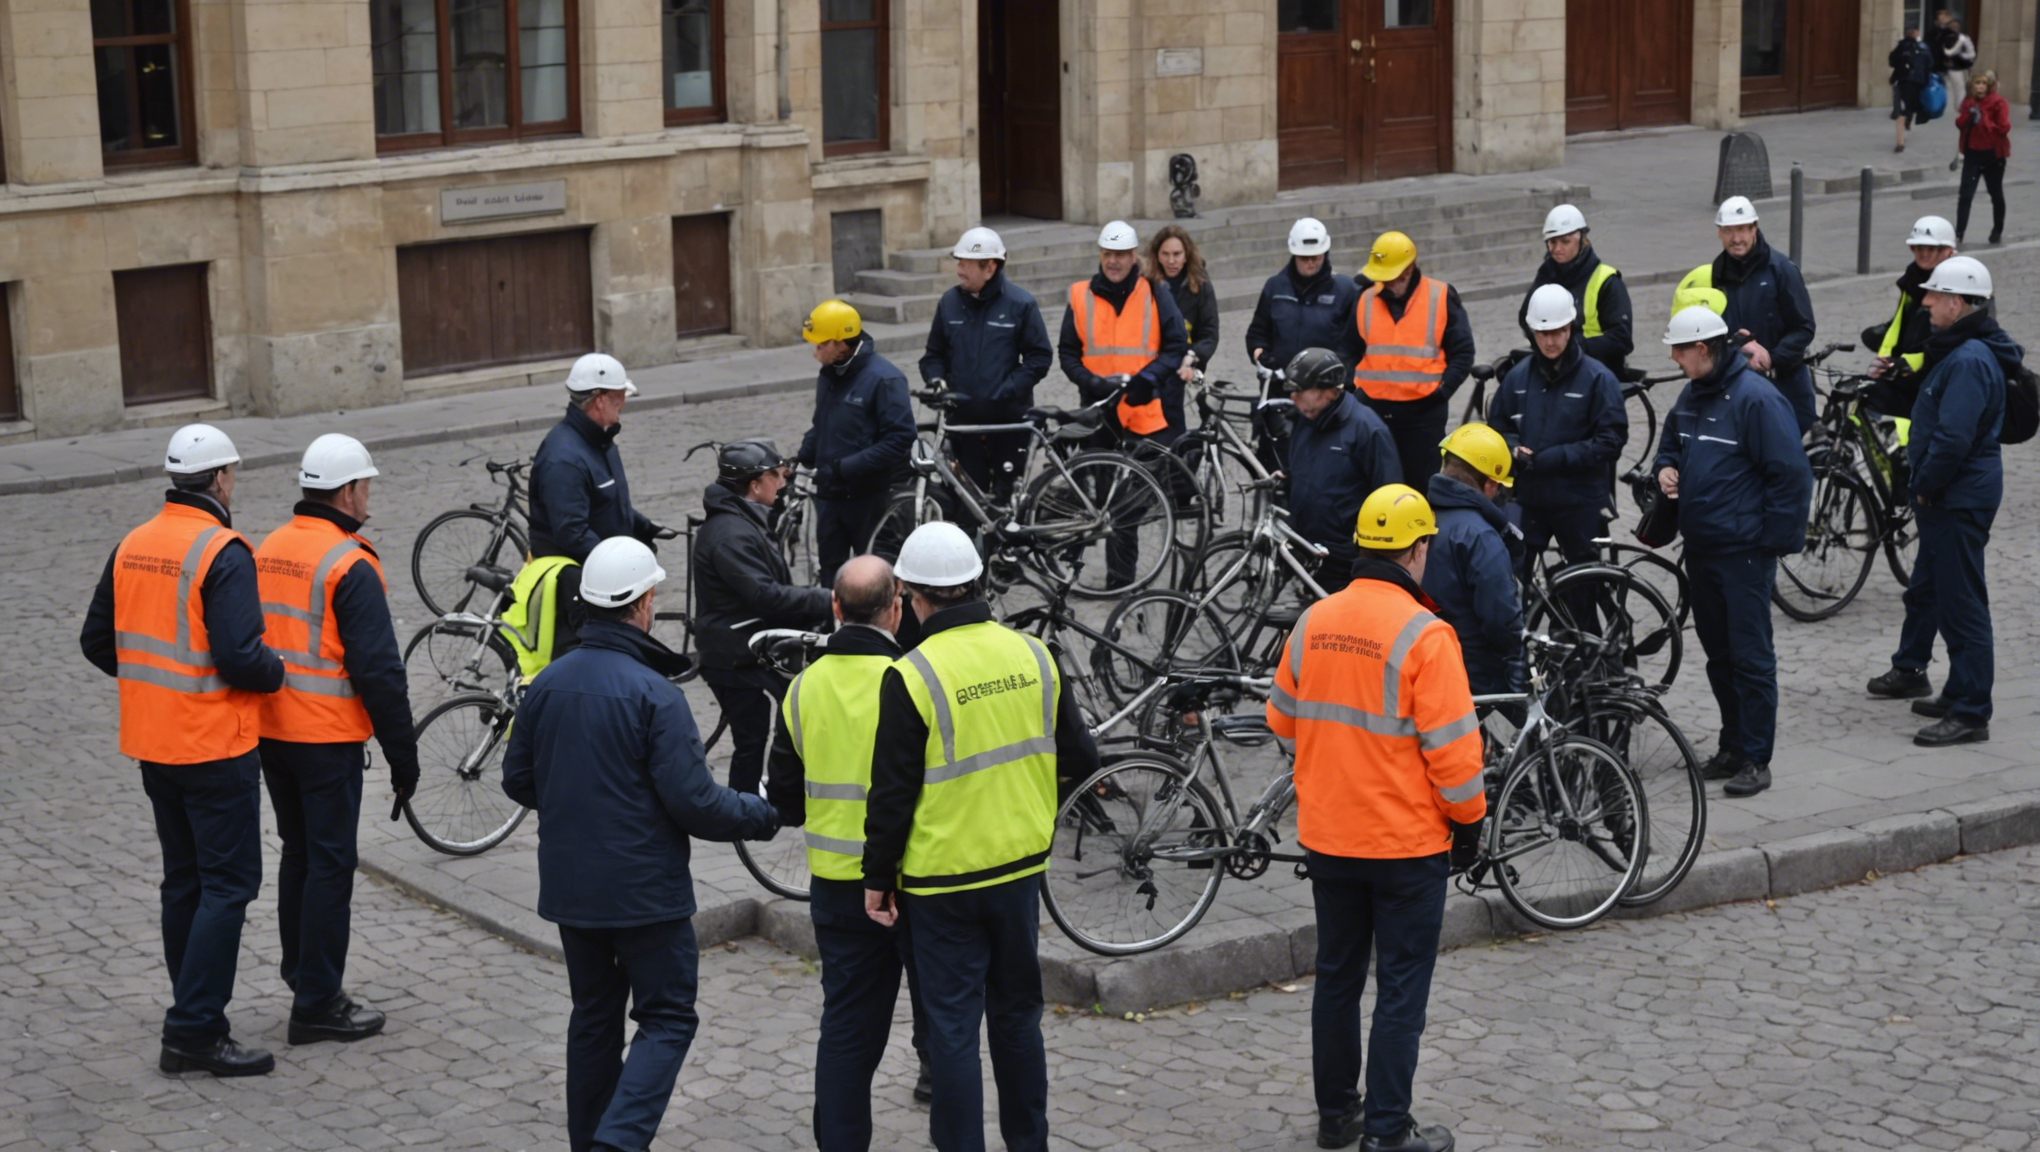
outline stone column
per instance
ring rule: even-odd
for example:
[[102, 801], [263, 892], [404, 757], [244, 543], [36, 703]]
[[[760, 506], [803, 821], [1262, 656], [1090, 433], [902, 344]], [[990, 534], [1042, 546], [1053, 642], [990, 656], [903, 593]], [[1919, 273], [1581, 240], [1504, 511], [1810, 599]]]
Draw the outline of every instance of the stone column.
[[0, 43], [9, 51], [8, 67], [0, 72], [0, 88], [5, 88], [5, 103], [12, 114], [5, 123], [8, 180], [22, 185], [98, 179], [102, 170], [90, 13], [86, 5], [52, 1], [38, 4], [20, 3], [0, 4]]
[[1742, 33], [1740, 0], [1695, 0], [1693, 39], [1692, 98], [1692, 122], [1697, 126], [1721, 130], [1731, 129], [1741, 123], [1741, 47]]
[[924, 155], [930, 161], [922, 214], [926, 229], [922, 243], [933, 246], [949, 243], [964, 229], [976, 223], [981, 213], [981, 184], [977, 153], [978, 67], [976, 4], [955, 0], [899, 0], [894, 4], [892, 89], [894, 149]]
[[[1994, 70], [1999, 80], [1999, 91], [2013, 107], [2012, 114], [2015, 121], [2027, 118], [2030, 110], [2020, 107], [2031, 102], [2036, 46], [2036, 22], [2040, 22], [2040, 3], [2035, 0], [2000, 0], [1983, 13], [1983, 37], [1971, 36], [1977, 42], [1978, 60], [1977, 68]], [[1950, 99], [1960, 99], [1955, 93]]]
[[1565, 134], [1565, 0], [1463, 0], [1454, 7], [1454, 171], [1477, 174], [1532, 170], [1563, 163]]
[[[88, 210], [0, 219], [0, 277], [22, 281], [15, 287], [13, 312], [19, 388], [25, 413], [42, 437], [68, 435], [119, 426], [124, 417], [113, 281], [101, 258], [79, 262], [78, 251], [104, 251], [105, 237], [100, 218]], [[98, 139], [93, 134], [91, 158], [98, 165]]]
[[663, 43], [660, 0], [599, 0], [579, 5], [581, 132], [587, 137], [616, 137], [658, 132], [664, 127], [664, 102], [662, 97]]

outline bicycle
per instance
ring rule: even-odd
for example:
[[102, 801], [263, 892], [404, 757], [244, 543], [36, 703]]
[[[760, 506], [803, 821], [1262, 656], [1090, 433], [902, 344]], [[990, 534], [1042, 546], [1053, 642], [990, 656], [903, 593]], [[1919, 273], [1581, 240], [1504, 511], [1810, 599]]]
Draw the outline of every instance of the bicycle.
[[[503, 464], [491, 459], [484, 464], [492, 481], [500, 477], [507, 487], [502, 501], [495, 505], [476, 503], [443, 513], [427, 523], [414, 540], [410, 565], [414, 583], [428, 612], [435, 616], [464, 611], [482, 589], [468, 579], [468, 572], [476, 566], [515, 569], [529, 553], [529, 503], [523, 477], [529, 462]], [[463, 468], [477, 458], [459, 461]]]
[[1801, 552], [1780, 558], [1771, 600], [1796, 621], [1812, 622], [1836, 615], [1859, 595], [1880, 550], [1902, 589], [1909, 583], [1911, 558], [1917, 543], [1913, 509], [1897, 461], [1881, 440], [1881, 424], [1888, 420], [1864, 408], [1863, 393], [1872, 381], [1866, 375], [1835, 376], [1814, 439], [1812, 492], [1805, 547]]
[[1678, 611], [1650, 582], [1630, 568], [1610, 563], [1590, 562], [1550, 569], [1543, 556], [1533, 558], [1531, 578], [1523, 584], [1525, 629], [1532, 634], [1565, 633], [1590, 639], [1601, 665], [1593, 671], [1597, 678], [1633, 677], [1637, 683], [1657, 693], [1669, 688], [1677, 676], [1683, 656], [1683, 623]]
[[[1279, 370], [1261, 369], [1262, 394], [1257, 397], [1234, 393], [1227, 381], [1210, 381], [1200, 372], [1193, 380], [1189, 391], [1200, 418], [1200, 426], [1178, 440], [1175, 451], [1191, 471], [1193, 487], [1210, 512], [1214, 532], [1224, 523], [1228, 492], [1243, 492], [1241, 523], [1256, 521], [1269, 497], [1265, 489], [1243, 490], [1243, 482], [1269, 479], [1283, 460], [1294, 410], [1293, 402], [1285, 398], [1270, 399], [1266, 394], [1269, 387], [1283, 378]], [[1238, 430], [1242, 423], [1254, 433], [1252, 443]]]

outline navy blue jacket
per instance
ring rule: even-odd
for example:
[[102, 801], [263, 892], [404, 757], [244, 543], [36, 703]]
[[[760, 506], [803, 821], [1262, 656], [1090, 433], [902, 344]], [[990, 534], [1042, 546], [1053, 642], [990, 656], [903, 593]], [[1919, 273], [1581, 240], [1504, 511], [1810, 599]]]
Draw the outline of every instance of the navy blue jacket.
[[1730, 352], [1708, 377], [1689, 382], [1667, 416], [1652, 476], [1668, 466], [1678, 470], [1678, 525], [1691, 550], [1713, 553], [1757, 551], [1778, 557], [1804, 548], [1812, 481], [1811, 471], [1788, 405], [1773, 384], [1749, 369], [1741, 353]]
[[1055, 359], [1039, 304], [1031, 294], [1008, 281], [1001, 269], [975, 297], [958, 286], [950, 288], [940, 299], [918, 367], [922, 381], [946, 380], [954, 390], [972, 397], [952, 414], [952, 421], [960, 424], [1015, 423], [1034, 402], [1034, 388], [1047, 374]]
[[830, 590], [793, 586], [788, 561], [767, 530], [767, 507], [751, 502], [719, 481], [705, 486], [703, 501], [706, 521], [695, 533], [691, 562], [694, 596], [694, 636], [705, 678], [721, 670], [757, 668], [761, 664], [748, 647], [749, 634], [766, 628], [817, 628], [832, 619]]
[[1329, 255], [1315, 276], [1305, 281], [1298, 277], [1294, 258], [1264, 285], [1245, 335], [1245, 349], [1251, 363], [1256, 347], [1264, 350], [1259, 361], [1268, 368], [1281, 369], [1298, 353], [1312, 346], [1332, 350], [1351, 369], [1359, 357], [1355, 319], [1357, 304], [1363, 286], [1348, 277], [1333, 273]]
[[1619, 271], [1603, 281], [1596, 303], [1595, 313], [1603, 331], [1597, 337], [1580, 336], [1586, 312], [1585, 293], [1592, 276], [1604, 262], [1589, 245], [1582, 253], [1566, 264], [1559, 264], [1548, 255], [1540, 266], [1518, 312], [1519, 327], [1534, 348], [1534, 337], [1527, 323], [1527, 309], [1530, 296], [1544, 284], [1557, 284], [1566, 288], [1573, 298], [1582, 318], [1575, 323], [1575, 339], [1582, 342], [1586, 354], [1614, 371], [1620, 371], [1634, 348], [1631, 298]]
[[1477, 695], [1521, 690], [1522, 612], [1514, 576], [1522, 548], [1521, 533], [1483, 493], [1455, 478], [1437, 472], [1429, 479], [1427, 496], [1436, 517], [1438, 534], [1431, 541], [1422, 587], [1437, 605], [1437, 614], [1458, 633], [1472, 691]]
[[632, 536], [649, 544], [659, 527], [634, 510], [615, 439], [621, 427], [602, 429], [578, 407], [570, 404], [562, 421], [549, 431], [533, 459], [529, 489], [531, 554], [535, 557], [563, 555], [581, 563], [601, 540], [614, 536]]
[[[1160, 352], [1127, 385], [1124, 397], [1129, 404], [1140, 405], [1160, 399], [1169, 429], [1179, 432], [1186, 429], [1183, 383], [1177, 374], [1189, 347], [1184, 321], [1171, 292], [1151, 290], [1161, 328]], [[1084, 343], [1075, 309], [1066, 309], [1058, 343], [1058, 360], [1067, 378], [1076, 385], [1085, 404], [1102, 399], [1110, 389], [1101, 378], [1083, 365]], [[1143, 274], [1137, 261], [1126, 278], [1115, 285], [1100, 272], [1092, 276], [1089, 287], [1104, 305], [1121, 310]]]
[[741, 794], [715, 783], [708, 769], [694, 718], [680, 689], [666, 678], [684, 669], [685, 660], [637, 628], [594, 619], [581, 625], [579, 644], [537, 675], [518, 707], [503, 765], [503, 792], [513, 800], [538, 811], [539, 915], [554, 923], [583, 928], [631, 927], [689, 918], [697, 908], [689, 869], [690, 837], [716, 841], [770, 838], [778, 826], [775, 810], [761, 796]]
[[1293, 528], [1308, 540], [1329, 547], [1335, 556], [1351, 558], [1358, 551], [1352, 541], [1359, 507], [1376, 488], [1401, 481], [1402, 469], [1393, 438], [1379, 416], [1348, 391], [1341, 391], [1337, 400], [1314, 420], [1296, 419], [1291, 435], [1287, 471], [1289, 477], [1287, 502]]
[[1999, 434], [2006, 401], [2006, 374], [2021, 363], [2023, 352], [1987, 312], [1977, 312], [1929, 336], [1925, 353], [1925, 374], [1912, 413], [1908, 444], [1913, 492], [1938, 508], [1997, 509], [2003, 497], [2003, 471]]
[[796, 456], [803, 464], [816, 468], [815, 495], [825, 500], [856, 500], [880, 494], [889, 486], [895, 473], [905, 465], [916, 431], [906, 378], [896, 367], [877, 354], [870, 334], [859, 334], [845, 362], [823, 367], [818, 375], [812, 421]]
[[1628, 435], [1628, 418], [1618, 380], [1601, 362], [1585, 354], [1577, 333], [1557, 361], [1548, 361], [1536, 352], [1518, 362], [1504, 378], [1489, 406], [1488, 421], [1503, 435], [1513, 453], [1519, 447], [1529, 447], [1533, 454], [1514, 458], [1515, 499], [1525, 507], [1548, 508], [1607, 505], [1613, 502], [1613, 472]]
[[1723, 316], [1731, 333], [1747, 329], [1752, 339], [1770, 352], [1773, 364], [1771, 377], [1790, 405], [1802, 435], [1816, 421], [1817, 409], [1811, 374], [1803, 362], [1815, 337], [1814, 310], [1801, 272], [1789, 259], [1771, 249], [1760, 230], [1750, 253], [1740, 261], [1723, 252], [1715, 257], [1712, 267], [1712, 287], [1724, 293], [1727, 303]]
[[[256, 567], [249, 546], [231, 541], [217, 553], [200, 587], [202, 611], [215, 668], [228, 686], [257, 693], [274, 693], [283, 685], [284, 670], [280, 659], [264, 643], [266, 625], [262, 614]], [[84, 657], [108, 676], [118, 676], [118, 664], [114, 617], [114, 561], [118, 548], [109, 556], [81, 629], [80, 644]], [[166, 493], [166, 503], [198, 508], [212, 514], [223, 526], [232, 527], [229, 511], [210, 496], [172, 489]]]

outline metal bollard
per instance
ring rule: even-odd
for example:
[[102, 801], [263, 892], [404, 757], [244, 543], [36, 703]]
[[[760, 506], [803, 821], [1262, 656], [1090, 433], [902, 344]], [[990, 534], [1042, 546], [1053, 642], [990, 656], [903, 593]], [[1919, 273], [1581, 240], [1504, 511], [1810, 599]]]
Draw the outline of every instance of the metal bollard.
[[1803, 268], [1804, 196], [1804, 172], [1800, 164], [1794, 162], [1790, 174], [1790, 222], [1789, 255], [1793, 266]]
[[1860, 275], [1871, 272], [1871, 237], [1874, 183], [1874, 177], [1871, 168], [1862, 168], [1860, 175], [1860, 200], [1856, 271]]

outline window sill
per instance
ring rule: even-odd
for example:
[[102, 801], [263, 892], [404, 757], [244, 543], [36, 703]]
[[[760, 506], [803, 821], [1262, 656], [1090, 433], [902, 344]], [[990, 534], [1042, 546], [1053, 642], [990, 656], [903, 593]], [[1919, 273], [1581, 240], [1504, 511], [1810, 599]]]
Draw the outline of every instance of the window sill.
[[814, 191], [925, 182], [931, 178], [932, 165], [927, 155], [903, 153], [881, 153], [825, 160], [811, 165], [811, 184]]

